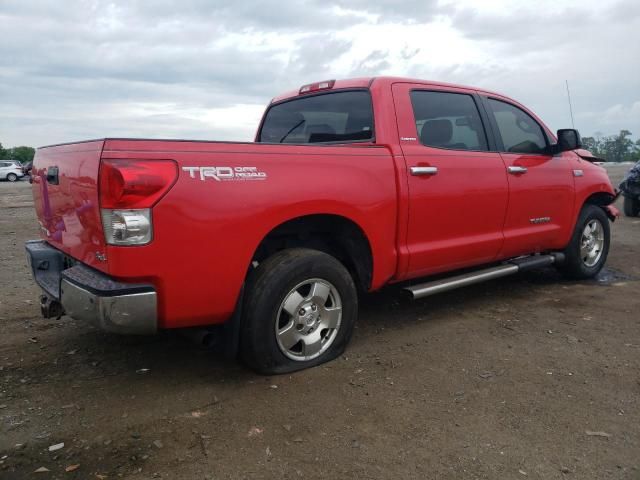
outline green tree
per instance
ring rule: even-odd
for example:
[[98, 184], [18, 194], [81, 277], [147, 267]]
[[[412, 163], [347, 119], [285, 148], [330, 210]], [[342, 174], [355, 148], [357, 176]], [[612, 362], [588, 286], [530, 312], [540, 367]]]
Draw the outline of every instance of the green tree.
[[631, 161], [635, 162], [640, 161], [640, 139], [639, 139], [634, 143], [631, 157]]
[[596, 156], [599, 156], [601, 148], [601, 142], [599, 138], [593, 137], [582, 137], [583, 147], [588, 150]]
[[632, 133], [627, 130], [622, 130], [616, 135], [602, 137], [598, 132], [592, 137], [583, 137], [583, 144], [586, 149], [592, 152], [595, 156], [603, 158], [610, 162], [636, 161], [640, 160], [640, 139], [635, 142], [631, 139]]
[[618, 135], [611, 136], [603, 138], [603, 153], [605, 158], [609, 161], [618, 162], [629, 161], [632, 153], [633, 143], [631, 139], [631, 133], [627, 130], [621, 130]]
[[8, 155], [7, 151], [3, 148], [2, 143], [0, 143], [0, 159], [3, 159], [8, 157]]
[[6, 151], [7, 154], [5, 156], [12, 160], [16, 160], [24, 164], [25, 163], [33, 160], [35, 153], [35, 149], [31, 147], [25, 146], [20, 146], [18, 147], [14, 147], [7, 150]]

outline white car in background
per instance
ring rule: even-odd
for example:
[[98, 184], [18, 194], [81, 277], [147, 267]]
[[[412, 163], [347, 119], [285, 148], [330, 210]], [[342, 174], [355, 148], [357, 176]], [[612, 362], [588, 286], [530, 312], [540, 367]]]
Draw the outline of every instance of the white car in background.
[[12, 160], [0, 160], [0, 180], [7, 180], [11, 182], [15, 182], [16, 181], [24, 176], [23, 168], [19, 162]]

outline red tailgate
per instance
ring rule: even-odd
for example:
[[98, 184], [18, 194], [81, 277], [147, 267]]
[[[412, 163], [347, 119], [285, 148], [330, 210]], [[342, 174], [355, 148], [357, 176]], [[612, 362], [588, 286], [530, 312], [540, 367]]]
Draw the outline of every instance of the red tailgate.
[[97, 184], [103, 140], [93, 141], [55, 146], [38, 149], [34, 160], [33, 171], [33, 193], [36, 212], [41, 229], [41, 237], [55, 247], [72, 257], [95, 268], [106, 271], [106, 261], [99, 260], [105, 253], [105, 243], [100, 216]]

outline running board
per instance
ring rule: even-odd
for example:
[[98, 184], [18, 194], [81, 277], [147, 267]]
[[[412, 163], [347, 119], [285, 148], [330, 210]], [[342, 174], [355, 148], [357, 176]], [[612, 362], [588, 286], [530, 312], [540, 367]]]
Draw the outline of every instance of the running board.
[[411, 293], [414, 299], [417, 299], [454, 289], [490, 280], [503, 277], [527, 270], [551, 265], [555, 263], [561, 263], [564, 259], [563, 253], [555, 253], [546, 255], [536, 255], [517, 258], [498, 266], [472, 272], [456, 276], [405, 287], [405, 289]]

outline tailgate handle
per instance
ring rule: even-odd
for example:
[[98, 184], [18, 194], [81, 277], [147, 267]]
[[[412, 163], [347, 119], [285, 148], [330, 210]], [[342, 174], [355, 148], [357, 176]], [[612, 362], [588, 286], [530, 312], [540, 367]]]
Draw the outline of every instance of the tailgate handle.
[[48, 183], [54, 185], [58, 185], [59, 183], [59, 170], [57, 166], [50, 166], [52, 167], [48, 167], [47, 172], [46, 178]]

